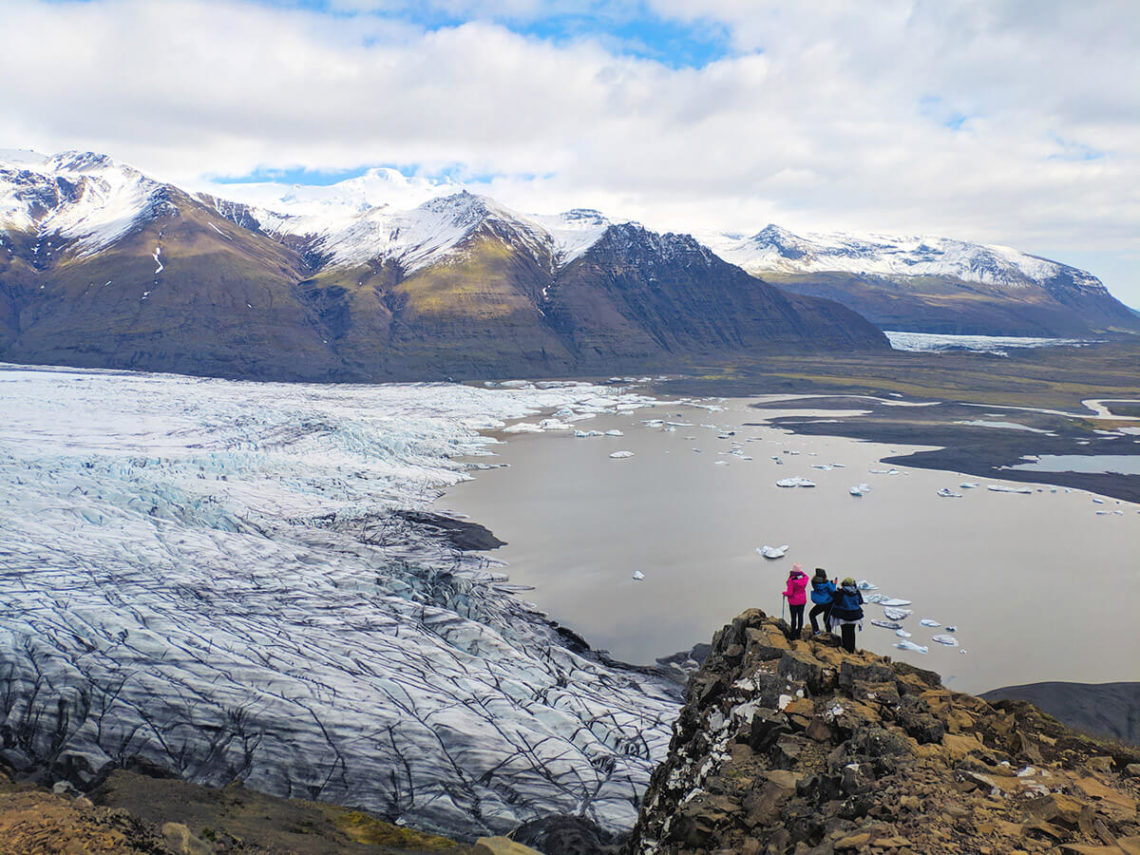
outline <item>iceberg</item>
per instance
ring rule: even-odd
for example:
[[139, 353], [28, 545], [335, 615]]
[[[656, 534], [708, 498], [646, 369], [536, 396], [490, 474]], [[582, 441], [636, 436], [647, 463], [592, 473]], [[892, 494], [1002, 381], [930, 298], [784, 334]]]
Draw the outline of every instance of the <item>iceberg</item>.
[[988, 485], [987, 489], [994, 492], [1024, 494], [1032, 494], [1033, 490], [1029, 488], [1022, 488], [1005, 485]]
[[920, 620], [920, 624], [927, 627], [936, 628], [941, 626], [940, 622], [928, 618], [924, 618]]
[[908, 638], [913, 637], [911, 633], [903, 629], [898, 629], [895, 633], [897, 637], [904, 638]]
[[613, 459], [625, 459], [630, 458], [634, 456], [634, 452], [626, 450], [622, 450], [620, 451], [616, 451], [609, 454], [609, 457]]
[[783, 488], [806, 487], [816, 487], [815, 483], [807, 479], [797, 476], [789, 478], [781, 479], [776, 482], [776, 485]]
[[891, 630], [900, 630], [903, 626], [896, 622], [873, 619], [869, 622], [874, 626]]
[[631, 578], [635, 581], [640, 581], [645, 579], [644, 574], [640, 571], [634, 571]]
[[943, 634], [938, 634], [931, 637], [933, 641], [946, 646], [953, 647], [959, 647], [959, 642], [953, 635]]
[[849, 489], [849, 493], [854, 496], [862, 496], [871, 491], [870, 485], [864, 483], [852, 487]]
[[885, 607], [884, 610], [884, 615], [888, 620], [897, 621], [904, 620], [912, 614], [912, 610], [899, 608]]
[[864, 579], [857, 582], [857, 588], [861, 591], [873, 591], [878, 590], [878, 586], [868, 580]]
[[903, 607], [911, 605], [911, 601], [906, 599], [898, 598], [890, 598], [885, 600], [881, 601], [882, 605], [890, 607]]
[[940, 497], [959, 498], [963, 496], [963, 494], [944, 487], [938, 490], [936, 494]]
[[928, 647], [919, 645], [905, 639], [894, 644], [895, 647], [901, 650], [923, 654], [928, 654]]
[[763, 545], [755, 550], [762, 556], [768, 559], [776, 559], [784, 557], [789, 546], [786, 544], [779, 547], [775, 547], [767, 545]]

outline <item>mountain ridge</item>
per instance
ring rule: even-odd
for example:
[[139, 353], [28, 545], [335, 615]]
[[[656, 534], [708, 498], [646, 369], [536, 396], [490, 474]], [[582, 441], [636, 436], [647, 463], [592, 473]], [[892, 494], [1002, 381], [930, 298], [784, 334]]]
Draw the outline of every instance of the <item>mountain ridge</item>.
[[[736, 360], [784, 350], [820, 350], [832, 345], [883, 351], [890, 347], [882, 333], [854, 312], [821, 300], [790, 298], [716, 256], [689, 236], [661, 235], [633, 224], [615, 225], [596, 212], [581, 209], [541, 222], [509, 210], [494, 200], [466, 192], [428, 200], [409, 212], [381, 206], [340, 208], [332, 219], [285, 215], [160, 184], [101, 155], [65, 155], [35, 173], [22, 165], [0, 168], [0, 358], [15, 362], [155, 370], [259, 379], [365, 381], [570, 375], [585, 372], [680, 370], [695, 362]], [[638, 250], [619, 259], [613, 251], [618, 234]], [[81, 194], [56, 192], [72, 184], [70, 175], [85, 183]], [[642, 296], [632, 301], [619, 292], [636, 284]], [[752, 328], [742, 330], [737, 311], [745, 311]], [[96, 204], [102, 197], [120, 203], [106, 210]], [[313, 223], [335, 224], [322, 233]]]

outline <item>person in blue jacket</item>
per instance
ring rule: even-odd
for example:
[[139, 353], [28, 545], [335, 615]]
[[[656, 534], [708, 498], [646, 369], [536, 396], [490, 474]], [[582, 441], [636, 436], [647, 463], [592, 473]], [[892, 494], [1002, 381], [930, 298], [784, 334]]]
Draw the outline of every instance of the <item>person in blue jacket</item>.
[[816, 615], [822, 614], [824, 627], [826, 632], [831, 633], [831, 611], [836, 588], [836, 582], [828, 579], [826, 571], [822, 568], [817, 568], [811, 581], [812, 589], [810, 596], [814, 605], [809, 614], [813, 635], [820, 633]]
[[841, 628], [842, 647], [851, 654], [855, 652], [855, 628], [863, 619], [863, 597], [852, 577], [846, 577], [836, 591], [832, 605], [831, 616], [832, 625], [839, 624]]

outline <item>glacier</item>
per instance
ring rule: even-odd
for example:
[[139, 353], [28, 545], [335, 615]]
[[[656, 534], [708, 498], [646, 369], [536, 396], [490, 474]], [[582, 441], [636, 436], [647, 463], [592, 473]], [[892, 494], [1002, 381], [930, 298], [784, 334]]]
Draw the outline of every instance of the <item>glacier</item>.
[[239, 779], [255, 790], [354, 805], [394, 821], [463, 838], [506, 831], [522, 821], [553, 813], [583, 814], [612, 831], [631, 827], [651, 771], [665, 755], [679, 704], [677, 687], [657, 672], [610, 661], [518, 598], [496, 561], [459, 550], [397, 512], [422, 507], [476, 467], [460, 457], [488, 453], [494, 440], [480, 433], [549, 411], [563, 421], [598, 411], [601, 400], [627, 411], [656, 403], [635, 391], [571, 383], [479, 388], [450, 384], [348, 385], [263, 384], [137, 373], [0, 367], [0, 730], [5, 761], [26, 772], [89, 783], [113, 767], [160, 769], [214, 787]]

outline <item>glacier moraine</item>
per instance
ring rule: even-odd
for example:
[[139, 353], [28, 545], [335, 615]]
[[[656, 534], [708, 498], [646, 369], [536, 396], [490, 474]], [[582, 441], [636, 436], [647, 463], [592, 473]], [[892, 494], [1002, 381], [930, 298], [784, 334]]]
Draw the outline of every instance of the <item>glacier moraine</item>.
[[452, 549], [395, 512], [421, 507], [467, 474], [454, 458], [486, 450], [485, 430], [547, 410], [566, 423], [600, 411], [629, 411], [654, 402], [635, 393], [574, 383], [483, 389], [446, 384], [335, 386], [248, 383], [156, 375], [0, 366], [0, 725], [4, 758], [15, 766], [88, 781], [110, 766], [159, 767], [192, 781], [219, 786], [238, 778], [256, 790], [359, 806], [393, 820], [461, 836], [503, 831], [524, 820], [556, 812], [581, 813], [612, 829], [629, 828], [652, 769], [665, 754], [677, 705], [673, 688], [661, 678], [581, 652], [536, 610], [510, 595], [486, 558]]

